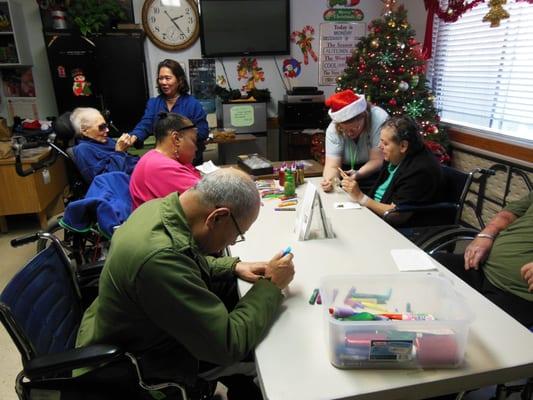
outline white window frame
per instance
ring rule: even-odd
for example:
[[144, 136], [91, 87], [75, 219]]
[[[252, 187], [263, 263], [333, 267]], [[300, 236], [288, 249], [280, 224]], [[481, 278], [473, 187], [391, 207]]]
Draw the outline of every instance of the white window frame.
[[[433, 28], [433, 56], [428, 62], [428, 83], [436, 97], [435, 104], [443, 123], [455, 129], [481, 136], [533, 148], [533, 28], [529, 18], [533, 17], [533, 4], [511, 0], [504, 6], [512, 17], [501, 21], [500, 27], [491, 28], [488, 22], [482, 22], [482, 18], [488, 11], [488, 4], [482, 4], [467, 12], [456, 23], [447, 23], [435, 17]], [[508, 129], [514, 125], [523, 128], [523, 137], [512, 135]], [[465, 57], [464, 51], [468, 52], [468, 45], [474, 54], [471, 58]], [[525, 77], [524, 84], [517, 84], [519, 76]], [[519, 34], [524, 41], [511, 39]], [[441, 8], [445, 7], [447, 1], [441, 0]], [[476, 107], [480, 107], [478, 116], [474, 114]], [[475, 100], [486, 96], [489, 101]], [[465, 98], [466, 102], [462, 107], [458, 104]], [[511, 109], [510, 114], [505, 114], [506, 108]], [[508, 56], [509, 52], [514, 53], [512, 58]], [[501, 102], [500, 98], [509, 100]], [[475, 52], [472, 46], [477, 46]]]

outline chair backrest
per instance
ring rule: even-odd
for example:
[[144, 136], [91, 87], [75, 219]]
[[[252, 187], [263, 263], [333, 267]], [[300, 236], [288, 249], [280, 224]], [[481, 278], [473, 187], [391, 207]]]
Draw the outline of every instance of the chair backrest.
[[468, 182], [469, 174], [458, 170], [454, 168], [446, 166], [442, 166], [444, 184], [441, 201], [455, 203], [462, 203], [464, 200], [463, 195], [465, 195], [465, 188]]
[[59, 245], [53, 243], [32, 258], [11, 280], [0, 295], [0, 319], [21, 353], [24, 363], [35, 357], [47, 354], [62, 352], [74, 347], [78, 328], [82, 317], [79, 292], [74, 279], [70, 264]]

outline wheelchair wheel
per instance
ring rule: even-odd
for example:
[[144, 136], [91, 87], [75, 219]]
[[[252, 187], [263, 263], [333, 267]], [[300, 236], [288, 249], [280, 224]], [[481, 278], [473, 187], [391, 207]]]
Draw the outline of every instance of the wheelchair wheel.
[[[74, 265], [79, 266], [95, 262], [104, 258], [107, 251], [108, 241], [104, 239], [97, 233], [92, 231], [85, 233], [80, 233], [63, 228], [60, 224], [58, 219], [55, 218], [49, 222], [46, 232], [58, 237], [64, 250], [69, 258], [73, 261]], [[37, 243], [37, 252], [41, 251], [49, 245], [49, 241], [45, 239], [39, 239]]]

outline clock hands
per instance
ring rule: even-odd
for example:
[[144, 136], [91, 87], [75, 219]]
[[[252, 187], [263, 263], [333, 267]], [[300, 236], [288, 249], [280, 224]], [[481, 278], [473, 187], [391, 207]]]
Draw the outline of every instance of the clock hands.
[[186, 35], [185, 34], [181, 29], [177, 23], [174, 21], [179, 18], [183, 16], [181, 16], [174, 18], [173, 19], [165, 9], [164, 12], [168, 17], [170, 20], [176, 27], [181, 33], [182, 35]]

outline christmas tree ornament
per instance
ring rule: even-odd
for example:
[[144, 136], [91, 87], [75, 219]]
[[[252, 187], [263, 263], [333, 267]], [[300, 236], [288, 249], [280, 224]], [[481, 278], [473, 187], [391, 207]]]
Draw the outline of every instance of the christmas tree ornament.
[[395, 107], [397, 104], [397, 100], [395, 98], [391, 98], [388, 103], [390, 106]]
[[402, 50], [406, 47], [405, 43], [399, 42], [398, 41], [397, 46], [398, 48]]
[[379, 47], [379, 41], [378, 39], [374, 39], [370, 42], [370, 46], [375, 49]]
[[417, 75], [413, 75], [410, 82], [411, 86], [412, 87], [414, 88], [418, 86], [419, 80], [419, 76]]
[[396, 22], [394, 20], [390, 20], [387, 25], [392, 28], [395, 28], [396, 26]]
[[371, 79], [373, 83], [377, 83], [381, 80], [380, 79], [377, 75], [373, 75]]
[[378, 54], [378, 59], [382, 65], [392, 65], [394, 58], [393, 54], [387, 51], [385, 51], [385, 52], [379, 55]]
[[405, 69], [404, 66], [399, 66], [401, 67], [398, 67], [397, 71], [400, 75], [401, 74], [405, 73]]
[[508, 12], [503, 8], [503, 5], [506, 4], [507, 0], [490, 0], [489, 3], [490, 10], [482, 19], [483, 22], [490, 22], [490, 27], [499, 27], [501, 19], [506, 19], [510, 16]]
[[413, 100], [409, 102], [403, 107], [403, 108], [406, 113], [410, 116], [414, 118], [416, 118], [422, 116], [424, 111], [423, 102], [420, 100]]
[[408, 83], [404, 81], [400, 81], [399, 85], [398, 83], [398, 88], [402, 91], [407, 91], [409, 87], [409, 84]]

